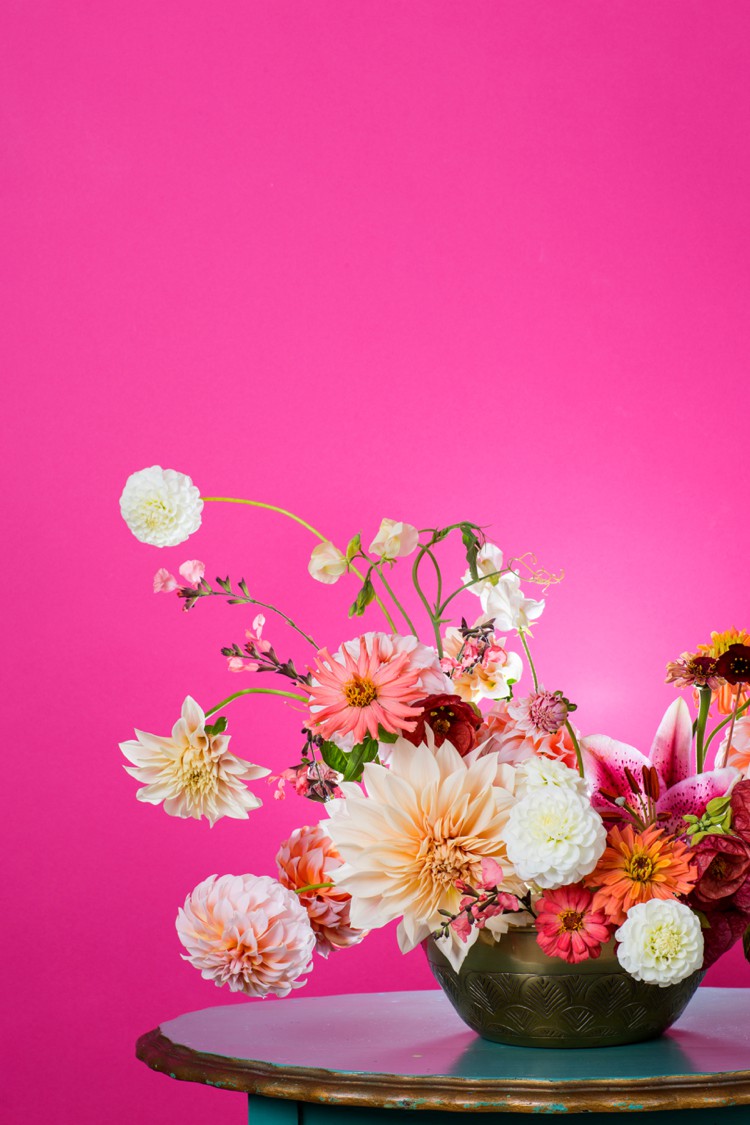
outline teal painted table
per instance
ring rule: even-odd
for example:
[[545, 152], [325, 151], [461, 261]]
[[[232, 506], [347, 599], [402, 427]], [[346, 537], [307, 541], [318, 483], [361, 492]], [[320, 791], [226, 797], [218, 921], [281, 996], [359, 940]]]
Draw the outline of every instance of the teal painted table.
[[640, 1125], [750, 1125], [750, 989], [700, 989], [683, 1016], [663, 1038], [631, 1046], [581, 1050], [515, 1048], [483, 1041], [463, 1025], [441, 992], [382, 993], [306, 999], [296, 997], [211, 1008], [174, 1019], [138, 1039], [137, 1054], [147, 1065], [172, 1077], [249, 1093], [249, 1125], [393, 1125], [420, 1121], [462, 1125], [480, 1113], [486, 1123], [519, 1124], [531, 1113], [564, 1115], [568, 1125], [617, 1125], [616, 1114], [638, 1113]]

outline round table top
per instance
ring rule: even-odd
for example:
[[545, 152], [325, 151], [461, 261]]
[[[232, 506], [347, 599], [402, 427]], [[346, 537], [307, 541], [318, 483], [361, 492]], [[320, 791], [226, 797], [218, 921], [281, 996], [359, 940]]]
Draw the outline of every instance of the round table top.
[[505, 1046], [481, 1039], [461, 1022], [442, 992], [432, 990], [259, 1001], [209, 1008], [169, 1021], [138, 1039], [137, 1056], [154, 1069], [178, 1078], [266, 1096], [331, 1104], [480, 1112], [616, 1111], [716, 1107], [750, 1102], [750, 998], [746, 989], [700, 988], [679, 1021], [662, 1038], [628, 1046], [565, 1050]]

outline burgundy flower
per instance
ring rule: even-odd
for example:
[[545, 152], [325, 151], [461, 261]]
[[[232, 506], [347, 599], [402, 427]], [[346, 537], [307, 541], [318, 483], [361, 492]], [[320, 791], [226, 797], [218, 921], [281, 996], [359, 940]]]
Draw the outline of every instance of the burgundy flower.
[[750, 683], [750, 646], [742, 644], [732, 644], [716, 661], [715, 673], [731, 684]]
[[716, 658], [686, 652], [676, 661], [668, 663], [666, 683], [675, 683], [679, 688], [706, 686], [714, 690], [721, 686], [721, 679], [716, 674]]
[[731, 907], [724, 910], [703, 910], [708, 924], [708, 928], [703, 929], [704, 947], [704, 955], [703, 968], [707, 969], [725, 953], [743, 934], [750, 921], [750, 914]]
[[447, 738], [463, 757], [477, 745], [477, 732], [481, 724], [481, 717], [470, 703], [464, 702], [458, 695], [444, 694], [438, 694], [429, 696], [415, 705], [423, 710], [416, 720], [416, 726], [413, 732], [402, 731], [402, 736], [415, 745], [419, 745], [425, 741], [425, 728], [430, 727], [434, 733], [435, 745], [439, 748]]
[[741, 780], [736, 784], [731, 793], [732, 830], [750, 846], [750, 780]]
[[720, 900], [726, 900], [741, 888], [750, 875], [750, 846], [737, 836], [709, 834], [692, 848], [692, 857], [696, 864], [699, 877], [689, 901], [699, 909], [715, 906]]

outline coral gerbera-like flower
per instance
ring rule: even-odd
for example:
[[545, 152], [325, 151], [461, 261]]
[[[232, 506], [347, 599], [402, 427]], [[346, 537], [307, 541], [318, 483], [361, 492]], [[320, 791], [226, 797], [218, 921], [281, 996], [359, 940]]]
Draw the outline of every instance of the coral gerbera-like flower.
[[662, 828], [651, 825], [641, 833], [636, 833], [631, 825], [613, 827], [610, 831], [606, 848], [598, 864], [586, 881], [590, 887], [599, 887], [595, 900], [614, 924], [621, 924], [633, 905], [656, 898], [665, 900], [689, 893], [693, 889], [698, 877], [697, 867], [691, 862], [691, 851], [683, 842], [666, 838]]
[[181, 956], [201, 972], [203, 978], [253, 997], [264, 997], [270, 994], [283, 997], [307, 982], [297, 979], [311, 970], [315, 938], [305, 909], [294, 893], [269, 876], [241, 875], [211, 876], [196, 886], [178, 912], [176, 926], [179, 939], [188, 952]]
[[310, 727], [327, 739], [352, 734], [356, 743], [361, 741], [368, 735], [377, 739], [379, 726], [390, 735], [413, 729], [421, 709], [413, 704], [421, 694], [419, 673], [411, 665], [409, 654], [403, 651], [385, 660], [381, 654], [379, 638], [374, 634], [369, 644], [365, 636], [359, 638], [359, 650], [356, 660], [345, 645], [334, 657], [324, 648], [319, 651], [312, 669], [312, 682], [309, 688]]
[[229, 736], [222, 733], [209, 733], [206, 728], [204, 711], [189, 695], [183, 703], [181, 717], [174, 725], [171, 736], [158, 736], [136, 730], [136, 739], [121, 743], [120, 749], [133, 766], [124, 768], [130, 775], [145, 784], [137, 793], [138, 800], [154, 804], [163, 803], [164, 811], [171, 816], [200, 819], [204, 814], [212, 825], [223, 816], [246, 819], [249, 811], [260, 806], [263, 802], [245, 787], [244, 782], [266, 777], [270, 771], [236, 757], [228, 751]]
[[529, 790], [513, 806], [503, 833], [508, 855], [519, 877], [527, 882], [534, 882], [544, 889], [555, 888], [579, 881], [594, 869], [606, 846], [606, 832], [601, 818], [588, 801], [572, 788], [555, 784], [546, 784]]
[[[418, 751], [402, 738], [391, 746], [390, 769], [370, 762], [364, 768], [365, 795], [356, 784], [342, 783], [345, 799], [328, 803], [331, 820], [327, 827], [345, 864], [333, 874], [337, 885], [352, 894], [351, 923], [363, 929], [378, 928], [399, 917], [398, 940], [402, 952], [410, 951], [445, 921], [441, 909], [453, 915], [459, 913], [463, 885], [481, 885], [483, 858], [492, 858], [503, 867], [505, 891], [524, 893], [506, 856], [501, 834], [514, 799], [511, 792], [495, 784], [497, 765], [496, 756], [462, 758], [449, 741], [433, 751]], [[460, 962], [468, 948], [452, 930], [443, 946], [445, 955]]]
[[694, 912], [683, 903], [673, 900], [652, 899], [632, 906], [625, 920], [615, 934], [618, 944], [617, 955], [621, 965], [634, 979], [664, 987], [685, 979], [702, 966], [704, 954], [704, 942], [700, 921]]
[[600, 956], [602, 945], [610, 939], [611, 933], [604, 912], [594, 906], [592, 892], [580, 883], [546, 891], [537, 902], [535, 908], [537, 913], [535, 924], [538, 934], [537, 941], [542, 950], [550, 957], [557, 957], [574, 964], [589, 959], [595, 959]]
[[[733, 645], [750, 646], [750, 635], [749, 631], [732, 628], [723, 632], [712, 632], [710, 644], [699, 644], [697, 648], [699, 653], [707, 655], [717, 660]], [[714, 691], [713, 698], [719, 712], [723, 714], [730, 714], [737, 701], [737, 691], [731, 684], [724, 682], [719, 688]], [[739, 700], [740, 706], [750, 695], [750, 688], [740, 689]]]
[[561, 760], [567, 767], [576, 768], [577, 762], [574, 743], [567, 728], [564, 724], [567, 716], [567, 704], [557, 693], [547, 692], [542, 688], [524, 698], [497, 702], [486, 716], [484, 731], [488, 750], [498, 752], [501, 761], [517, 764], [537, 754]]
[[200, 527], [203, 504], [199, 491], [189, 476], [171, 469], [164, 470], [158, 465], [133, 473], [126, 482], [120, 501], [121, 514], [136, 538], [143, 542], [160, 547], [174, 546], [184, 541]]
[[[286, 887], [298, 894], [299, 900], [307, 911], [317, 944], [317, 952], [326, 958], [331, 951], [356, 945], [365, 937], [366, 931], [351, 926], [350, 915], [351, 896], [339, 887], [319, 885], [331, 882], [333, 873], [341, 866], [342, 860], [331, 838], [320, 825], [297, 828], [288, 839], [281, 844], [276, 860], [280, 882]], [[305, 887], [318, 888], [299, 893]]]

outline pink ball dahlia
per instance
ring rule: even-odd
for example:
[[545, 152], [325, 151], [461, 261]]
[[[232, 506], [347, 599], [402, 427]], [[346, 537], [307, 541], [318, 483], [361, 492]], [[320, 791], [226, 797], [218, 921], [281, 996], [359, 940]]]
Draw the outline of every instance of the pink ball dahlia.
[[546, 891], [536, 904], [537, 915], [535, 923], [538, 932], [537, 943], [548, 956], [561, 958], [569, 963], [578, 963], [585, 960], [599, 958], [602, 946], [611, 938], [611, 930], [607, 923], [603, 910], [593, 908], [593, 894], [579, 883], [552, 890]]
[[[319, 825], [300, 827], [282, 844], [276, 858], [280, 882], [293, 891], [331, 881], [332, 874], [343, 862], [332, 840]], [[298, 895], [299, 900], [307, 911], [317, 944], [317, 952], [326, 958], [332, 950], [349, 947], [359, 943], [368, 932], [352, 926], [350, 920], [351, 895], [332, 885]]]
[[194, 889], [178, 912], [176, 926], [179, 939], [188, 952], [183, 958], [199, 970], [203, 978], [253, 997], [264, 997], [270, 994], [282, 997], [307, 983], [298, 979], [312, 968], [312, 956], [315, 940], [306, 911], [295, 894], [269, 876], [240, 875], [209, 876]]

